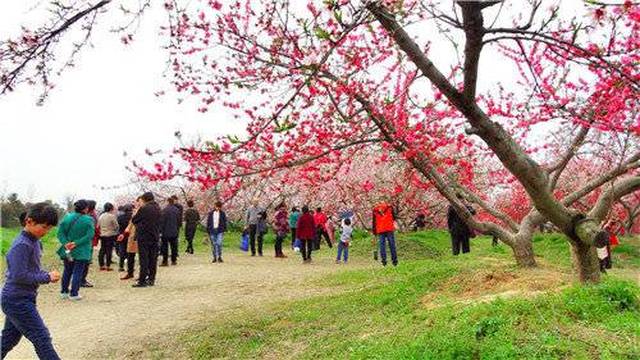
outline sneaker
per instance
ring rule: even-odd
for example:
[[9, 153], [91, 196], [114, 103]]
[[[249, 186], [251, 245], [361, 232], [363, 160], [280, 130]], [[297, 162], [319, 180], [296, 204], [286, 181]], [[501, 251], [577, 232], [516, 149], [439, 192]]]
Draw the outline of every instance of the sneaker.
[[258, 254], [259, 257], [263, 257], [263, 254], [261, 253]]
[[254, 253], [252, 253], [251, 256], [254, 257], [257, 255]]
[[218, 257], [218, 262], [221, 263], [223, 263], [223, 261], [221, 257], [219, 259]]
[[149, 279], [146, 283], [147, 286], [152, 287], [155, 285], [155, 281], [149, 281]]
[[133, 276], [128, 274], [120, 278], [120, 280], [127, 280], [133, 278]]
[[342, 262], [340, 260], [336, 260], [335, 262], [336, 264], [340, 264]]
[[164, 262], [163, 262], [158, 266], [163, 267], [167, 267], [168, 265], [168, 263]]
[[172, 262], [171, 265], [173, 266], [177, 265], [177, 262]]
[[69, 296], [69, 300], [76, 301], [82, 300], [84, 298], [80, 295], [76, 295], [78, 296]]
[[108, 268], [107, 266], [106, 271], [111, 272], [109, 271], [113, 271], [113, 269], [109, 267]]
[[120, 268], [119, 267], [118, 272], [125, 272], [125, 269], [124, 268]]
[[147, 283], [142, 283], [138, 282], [138, 283], [132, 285], [133, 288], [142, 288], [147, 287]]
[[86, 288], [92, 288], [95, 286], [88, 281], [83, 283], [79, 286]]
[[63, 300], [69, 299], [69, 294], [67, 293], [60, 293], [60, 298]]
[[218, 261], [217, 258], [213, 258], [212, 263], [216, 263]]
[[107, 268], [103, 266], [101, 267], [100, 267], [99, 271], [107, 271]]

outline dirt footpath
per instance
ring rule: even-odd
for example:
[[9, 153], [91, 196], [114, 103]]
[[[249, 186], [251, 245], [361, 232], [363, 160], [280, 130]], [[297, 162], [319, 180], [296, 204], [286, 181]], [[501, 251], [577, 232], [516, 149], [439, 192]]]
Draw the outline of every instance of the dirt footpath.
[[[117, 272], [98, 272], [93, 265], [89, 278], [97, 287], [90, 289], [80, 289], [84, 299], [78, 303], [59, 299], [59, 284], [41, 286], [38, 307], [52, 335], [55, 348], [63, 359], [112, 358], [125, 358], [145, 344], [161, 336], [182, 330], [205, 316], [273, 302], [307, 297], [331, 292], [335, 290], [308, 283], [302, 286], [305, 280], [326, 276], [342, 270], [346, 266], [336, 265], [327, 255], [310, 265], [303, 265], [300, 258], [276, 259], [267, 256], [253, 258], [241, 253], [227, 255], [224, 264], [214, 264], [204, 255], [181, 255], [178, 266], [159, 268], [155, 287], [141, 289], [131, 288], [132, 281], [121, 281]], [[7, 359], [35, 359], [36, 355], [30, 342], [25, 339], [10, 353]], [[354, 269], [357, 264], [350, 264], [348, 268]]]

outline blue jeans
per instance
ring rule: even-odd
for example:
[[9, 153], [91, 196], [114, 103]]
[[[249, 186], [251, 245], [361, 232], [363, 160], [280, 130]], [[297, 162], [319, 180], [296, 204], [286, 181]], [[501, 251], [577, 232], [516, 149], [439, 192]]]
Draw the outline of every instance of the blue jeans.
[[394, 232], [393, 231], [389, 232], [386, 232], [379, 235], [379, 244], [381, 261], [384, 266], [387, 262], [386, 249], [386, 242], [390, 243], [389, 244], [389, 249], [391, 253], [391, 257], [393, 265], [397, 265], [398, 262], [395, 241]]
[[218, 259], [221, 258], [224, 233], [222, 232], [220, 233], [215, 233], [209, 234], [211, 243], [212, 245], [212, 254], [214, 259]]
[[338, 242], [338, 248], [336, 261], [337, 260], [338, 262], [343, 254], [344, 259], [342, 260], [346, 263], [348, 261], [348, 257], [349, 247], [344, 245], [346, 244], [341, 241]]
[[37, 355], [40, 359], [52, 360], [56, 360], [60, 359], [55, 350], [48, 330], [38, 312], [36, 306], [36, 297], [20, 297], [16, 298], [3, 296], [1, 300], [2, 304], [2, 310], [5, 315], [5, 322], [1, 338], [1, 358], [5, 358], [8, 352], [14, 348], [24, 335], [33, 344]]
[[[79, 289], [84, 275], [85, 269], [88, 265], [88, 261], [84, 260], [79, 260], [69, 261], [65, 259], [64, 262], [64, 269], [61, 281], [61, 293], [65, 294], [69, 294], [70, 296], [78, 296]], [[69, 293], [69, 286], [71, 282], [71, 292]]]

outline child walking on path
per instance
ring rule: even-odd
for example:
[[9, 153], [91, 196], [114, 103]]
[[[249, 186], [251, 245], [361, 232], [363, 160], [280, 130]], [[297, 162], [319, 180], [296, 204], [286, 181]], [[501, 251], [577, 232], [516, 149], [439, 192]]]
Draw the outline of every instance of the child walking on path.
[[56, 210], [46, 203], [39, 203], [32, 206], [27, 213], [23, 231], [16, 237], [6, 257], [7, 264], [6, 279], [1, 296], [1, 305], [5, 318], [1, 339], [1, 358], [5, 358], [8, 353], [17, 345], [24, 335], [34, 346], [36, 353], [40, 359], [55, 360], [60, 359], [53, 346], [51, 336], [38, 311], [36, 305], [37, 291], [40, 284], [56, 283], [60, 278], [60, 274], [56, 271], [47, 272], [42, 270], [40, 262], [41, 254], [40, 239], [50, 231], [58, 222], [58, 216]]
[[342, 230], [339, 243], [338, 244], [338, 249], [337, 254], [336, 263], [340, 263], [341, 256], [344, 254], [343, 261], [346, 264], [348, 260], [348, 256], [350, 241], [351, 243], [353, 229], [351, 225], [351, 221], [348, 217], [342, 221]]

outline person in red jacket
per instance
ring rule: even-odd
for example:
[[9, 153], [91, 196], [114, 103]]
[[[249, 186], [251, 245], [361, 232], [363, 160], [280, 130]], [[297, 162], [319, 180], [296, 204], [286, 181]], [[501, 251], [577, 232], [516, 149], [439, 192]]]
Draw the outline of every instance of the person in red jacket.
[[304, 263], [311, 263], [311, 253], [313, 248], [313, 244], [316, 234], [316, 225], [313, 217], [309, 212], [308, 206], [304, 206], [302, 209], [302, 214], [298, 220], [296, 234], [298, 238], [301, 242], [301, 251]]
[[385, 202], [382, 202], [375, 207], [374, 206], [372, 217], [372, 227], [374, 234], [378, 236], [381, 262], [384, 267], [387, 263], [386, 248], [386, 243], [388, 242], [391, 255], [392, 264], [397, 267], [398, 263], [394, 233], [395, 229], [395, 215], [393, 207]]
[[315, 213], [314, 212], [313, 217], [316, 227], [316, 236], [314, 248], [315, 250], [319, 250], [321, 241], [323, 236], [329, 248], [332, 248], [332, 242], [328, 233], [327, 229], [327, 225], [328, 219], [327, 215], [323, 213], [321, 208], [317, 206]]

